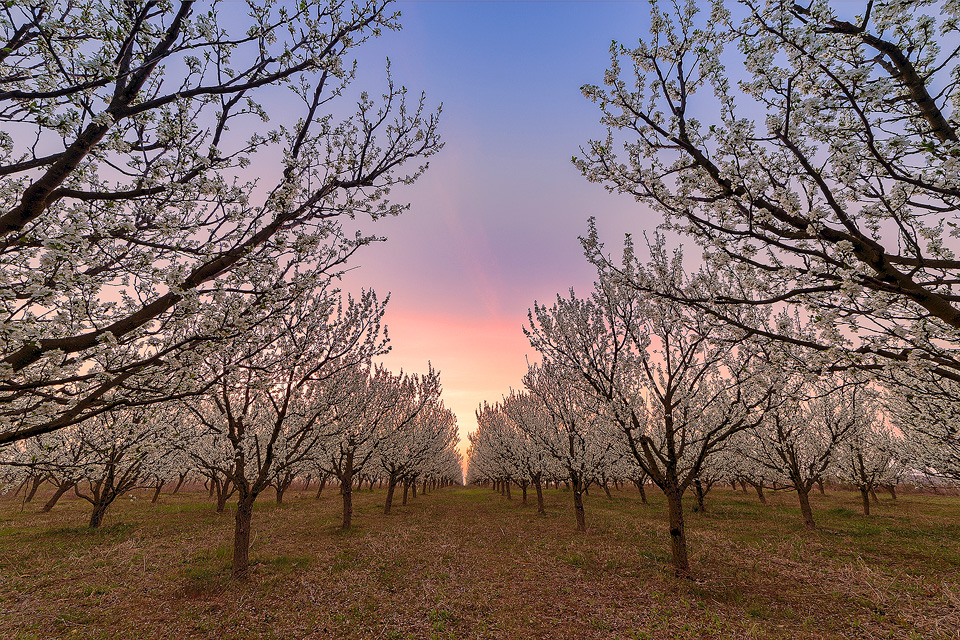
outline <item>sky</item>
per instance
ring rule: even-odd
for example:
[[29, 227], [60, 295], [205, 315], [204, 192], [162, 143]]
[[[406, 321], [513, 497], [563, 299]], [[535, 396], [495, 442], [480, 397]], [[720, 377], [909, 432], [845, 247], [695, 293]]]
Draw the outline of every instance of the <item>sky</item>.
[[385, 59], [389, 56], [393, 78], [416, 95], [424, 91], [431, 106], [442, 102], [441, 133], [445, 146], [416, 185], [394, 191], [395, 200], [411, 202], [411, 211], [365, 228], [389, 238], [358, 253], [343, 286], [348, 291], [370, 286], [380, 294], [391, 293], [386, 318], [392, 350], [382, 361], [394, 371], [425, 372], [428, 361], [440, 372], [444, 404], [457, 414], [463, 451], [476, 424], [474, 412], [482, 401], [494, 402], [520, 384], [529, 359], [537, 359], [522, 330], [534, 301], [549, 302], [573, 287], [582, 296], [591, 290], [595, 274], [583, 256], [578, 237], [586, 232], [588, 217], [596, 216], [601, 237], [611, 249], [622, 244], [623, 233], [653, 229], [660, 219], [626, 196], [613, 195], [582, 177], [570, 160], [589, 139], [604, 136], [598, 107], [581, 96], [581, 85], [601, 82], [609, 61], [610, 40], [631, 44], [649, 33], [647, 2], [400, 2], [402, 29], [363, 46], [359, 79], [372, 94], [383, 85]]

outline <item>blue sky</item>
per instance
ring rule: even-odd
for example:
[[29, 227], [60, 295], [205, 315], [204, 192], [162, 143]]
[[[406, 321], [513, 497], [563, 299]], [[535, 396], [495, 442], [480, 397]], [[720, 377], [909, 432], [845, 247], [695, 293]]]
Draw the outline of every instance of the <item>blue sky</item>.
[[394, 80], [417, 94], [424, 90], [431, 105], [443, 103], [441, 130], [446, 147], [431, 161], [431, 169], [414, 187], [394, 192], [397, 199], [412, 202], [412, 210], [398, 218], [377, 222], [373, 229], [390, 239], [359, 254], [346, 283], [348, 290], [367, 286], [392, 295], [386, 318], [394, 351], [383, 361], [393, 369], [424, 371], [428, 360], [441, 371], [445, 402], [457, 413], [462, 435], [476, 427], [473, 412], [482, 400], [496, 401], [513, 386], [519, 386], [531, 350], [520, 329], [534, 300], [548, 301], [572, 286], [586, 295], [594, 278], [582, 255], [577, 237], [585, 232], [587, 217], [596, 215], [601, 233], [613, 248], [624, 234], [654, 228], [659, 219], [628, 198], [611, 195], [582, 177], [569, 160], [589, 138], [602, 136], [598, 108], [580, 95], [581, 84], [602, 82], [611, 40], [632, 44], [648, 33], [649, 5], [641, 2], [398, 2], [403, 30], [387, 34], [363, 47], [358, 85], [374, 94], [383, 85], [385, 57], [390, 57]]

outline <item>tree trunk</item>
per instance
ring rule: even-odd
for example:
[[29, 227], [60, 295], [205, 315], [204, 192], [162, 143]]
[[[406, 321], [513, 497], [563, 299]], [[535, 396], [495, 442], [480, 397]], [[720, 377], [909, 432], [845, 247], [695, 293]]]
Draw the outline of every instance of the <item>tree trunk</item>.
[[59, 485], [53, 495], [45, 504], [41, 510], [41, 513], [45, 513], [50, 512], [62, 496], [74, 486], [74, 483], [64, 483]]
[[188, 474], [184, 473], [185, 474], [180, 474], [178, 481], [171, 495], [176, 495], [179, 491], [185, 480]]
[[411, 495], [411, 499], [416, 499], [417, 495], [417, 483], [416, 478], [413, 478], [411, 482], [411, 487], [412, 491]]
[[537, 495], [538, 509], [538, 514], [545, 514], [545, 510], [543, 496], [542, 484], [540, 480], [536, 479], [534, 483]]
[[325, 487], [327, 480], [327, 475], [323, 474], [320, 478], [318, 489], [315, 498], [318, 499], [320, 498]]
[[89, 523], [89, 528], [98, 528], [102, 523], [107, 509], [112, 501], [113, 500], [102, 497], [101, 499], [94, 502], [93, 509]]
[[397, 481], [396, 477], [392, 474], [389, 478], [386, 498], [384, 510], [384, 515], [389, 515], [391, 508], [395, 489]]
[[613, 497], [611, 493], [609, 488], [608, 483], [604, 482], [603, 484], [603, 488], [608, 499], [613, 500]]
[[572, 483], [572, 489], [574, 502], [577, 530], [582, 532], [585, 531], [585, 515], [582, 495], [582, 485], [580, 481], [575, 479]]
[[161, 491], [163, 486], [164, 486], [165, 482], [161, 480], [157, 482], [154, 493], [152, 497], [151, 504], [155, 504], [158, 500]]
[[897, 500], [895, 485], [891, 483], [891, 484], [884, 485], [884, 487], [890, 494], [891, 495], [891, 499], [895, 501]]
[[690, 572], [685, 535], [685, 527], [682, 508], [682, 494], [676, 485], [665, 490], [668, 503], [672, 558], [675, 574], [679, 578], [690, 578]]
[[341, 482], [341, 489], [343, 505], [343, 516], [341, 530], [348, 530], [351, 528], [352, 516], [352, 493], [353, 489], [352, 485], [353, 479], [353, 448], [347, 450], [344, 468], [344, 475], [340, 478]]
[[217, 501], [216, 512], [220, 513], [224, 512], [226, 503], [230, 495], [229, 489], [230, 481], [229, 479], [225, 479], [222, 483], [218, 479], [213, 483], [217, 496]]
[[805, 527], [812, 529], [816, 528], [809, 500], [809, 493], [810, 487], [798, 486], [797, 489], [798, 497]]
[[641, 500], [644, 505], [648, 503], [643, 480], [634, 480], [634, 484], [638, 490]]
[[875, 490], [873, 486], [872, 485], [869, 489], [870, 498], [874, 504], [878, 504], [879, 500], [876, 494]]
[[706, 511], [704, 499], [705, 495], [703, 489], [701, 481], [697, 478], [694, 481], [695, 494], [697, 501], [697, 511], [702, 513]]
[[408, 501], [408, 493], [410, 485], [409, 480], [403, 480], [403, 487], [402, 506], [406, 506]]
[[249, 558], [252, 512], [252, 507], [255, 497], [251, 496], [242, 496], [238, 502], [235, 520], [235, 528], [234, 549], [232, 565], [233, 578], [240, 580], [248, 579]]
[[522, 494], [522, 500], [521, 505], [526, 507], [527, 503], [527, 484], [529, 484], [525, 481], [521, 484]]
[[766, 506], [767, 502], [763, 489], [763, 483], [752, 483], [756, 491], [759, 501]]
[[819, 491], [821, 495], [825, 495], [825, 491], [824, 484], [823, 480], [818, 478], [816, 481]]
[[510, 484], [512, 483], [508, 480], [505, 481], [506, 492], [506, 496], [508, 500], [512, 500], [511, 489]]
[[870, 516], [870, 502], [868, 489], [865, 485], [861, 485], [859, 488], [862, 500], [862, 509], [865, 516]]
[[34, 477], [30, 490], [25, 499], [24, 502], [27, 503], [31, 502], [35, 495], [39, 487], [45, 479], [43, 475], [39, 475]]

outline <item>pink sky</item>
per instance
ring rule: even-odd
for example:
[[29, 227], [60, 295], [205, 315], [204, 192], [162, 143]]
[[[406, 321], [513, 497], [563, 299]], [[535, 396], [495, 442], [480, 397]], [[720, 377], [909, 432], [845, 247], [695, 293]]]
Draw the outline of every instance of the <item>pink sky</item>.
[[414, 96], [425, 90], [430, 104], [444, 103], [440, 129], [446, 146], [431, 162], [431, 169], [414, 187], [395, 190], [395, 199], [412, 203], [410, 212], [363, 228], [388, 237], [388, 242], [363, 249], [343, 284], [348, 291], [371, 286], [381, 295], [392, 293], [386, 319], [393, 351], [383, 361], [393, 370], [425, 372], [428, 360], [441, 373], [444, 403], [457, 414], [464, 451], [467, 434], [476, 428], [474, 411], [483, 400], [494, 402], [520, 384], [528, 357], [537, 360], [521, 330], [533, 301], [548, 302], [573, 286], [581, 295], [588, 294], [595, 276], [583, 257], [578, 240], [592, 215], [611, 249], [622, 244], [622, 233], [652, 229], [660, 219], [639, 209], [631, 199], [613, 196], [582, 178], [569, 160], [589, 138], [603, 136], [597, 108], [580, 95], [581, 84], [602, 82], [611, 38], [634, 42], [648, 31], [646, 3], [401, 2], [403, 31], [385, 35], [366, 49], [362, 62], [372, 73], [358, 77], [373, 94], [383, 77], [383, 59], [389, 56], [395, 81], [409, 87]]

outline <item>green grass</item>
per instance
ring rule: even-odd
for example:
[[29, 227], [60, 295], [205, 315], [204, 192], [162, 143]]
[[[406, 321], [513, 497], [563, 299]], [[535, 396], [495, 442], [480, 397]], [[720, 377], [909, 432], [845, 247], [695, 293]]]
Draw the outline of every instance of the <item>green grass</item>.
[[538, 516], [532, 490], [526, 507], [483, 488], [434, 491], [382, 516], [383, 491], [355, 491], [355, 529], [340, 533], [339, 497], [334, 490], [319, 499], [290, 490], [281, 506], [265, 495], [254, 508], [250, 582], [240, 584], [230, 579], [233, 513], [215, 514], [213, 503], [201, 492], [164, 495], [155, 506], [142, 496], [113, 505], [101, 530], [87, 529], [88, 503], [66, 498], [50, 514], [37, 514], [43, 495], [31, 505], [0, 497], [0, 627], [3, 638], [429, 638], [448, 639], [539, 638], [958, 638], [960, 616], [960, 497], [904, 495], [895, 503], [883, 496], [870, 517], [859, 514], [859, 493], [836, 491], [811, 495], [818, 530], [805, 531], [792, 493], [774, 493], [765, 507], [749, 494], [714, 488], [705, 513], [685, 513], [694, 581], [678, 581], [672, 576], [664, 499], [650, 489], [650, 505], [642, 505], [635, 490], [615, 491], [612, 502], [599, 490], [586, 498], [587, 532], [576, 532], [570, 492], [546, 491], [547, 514]]

